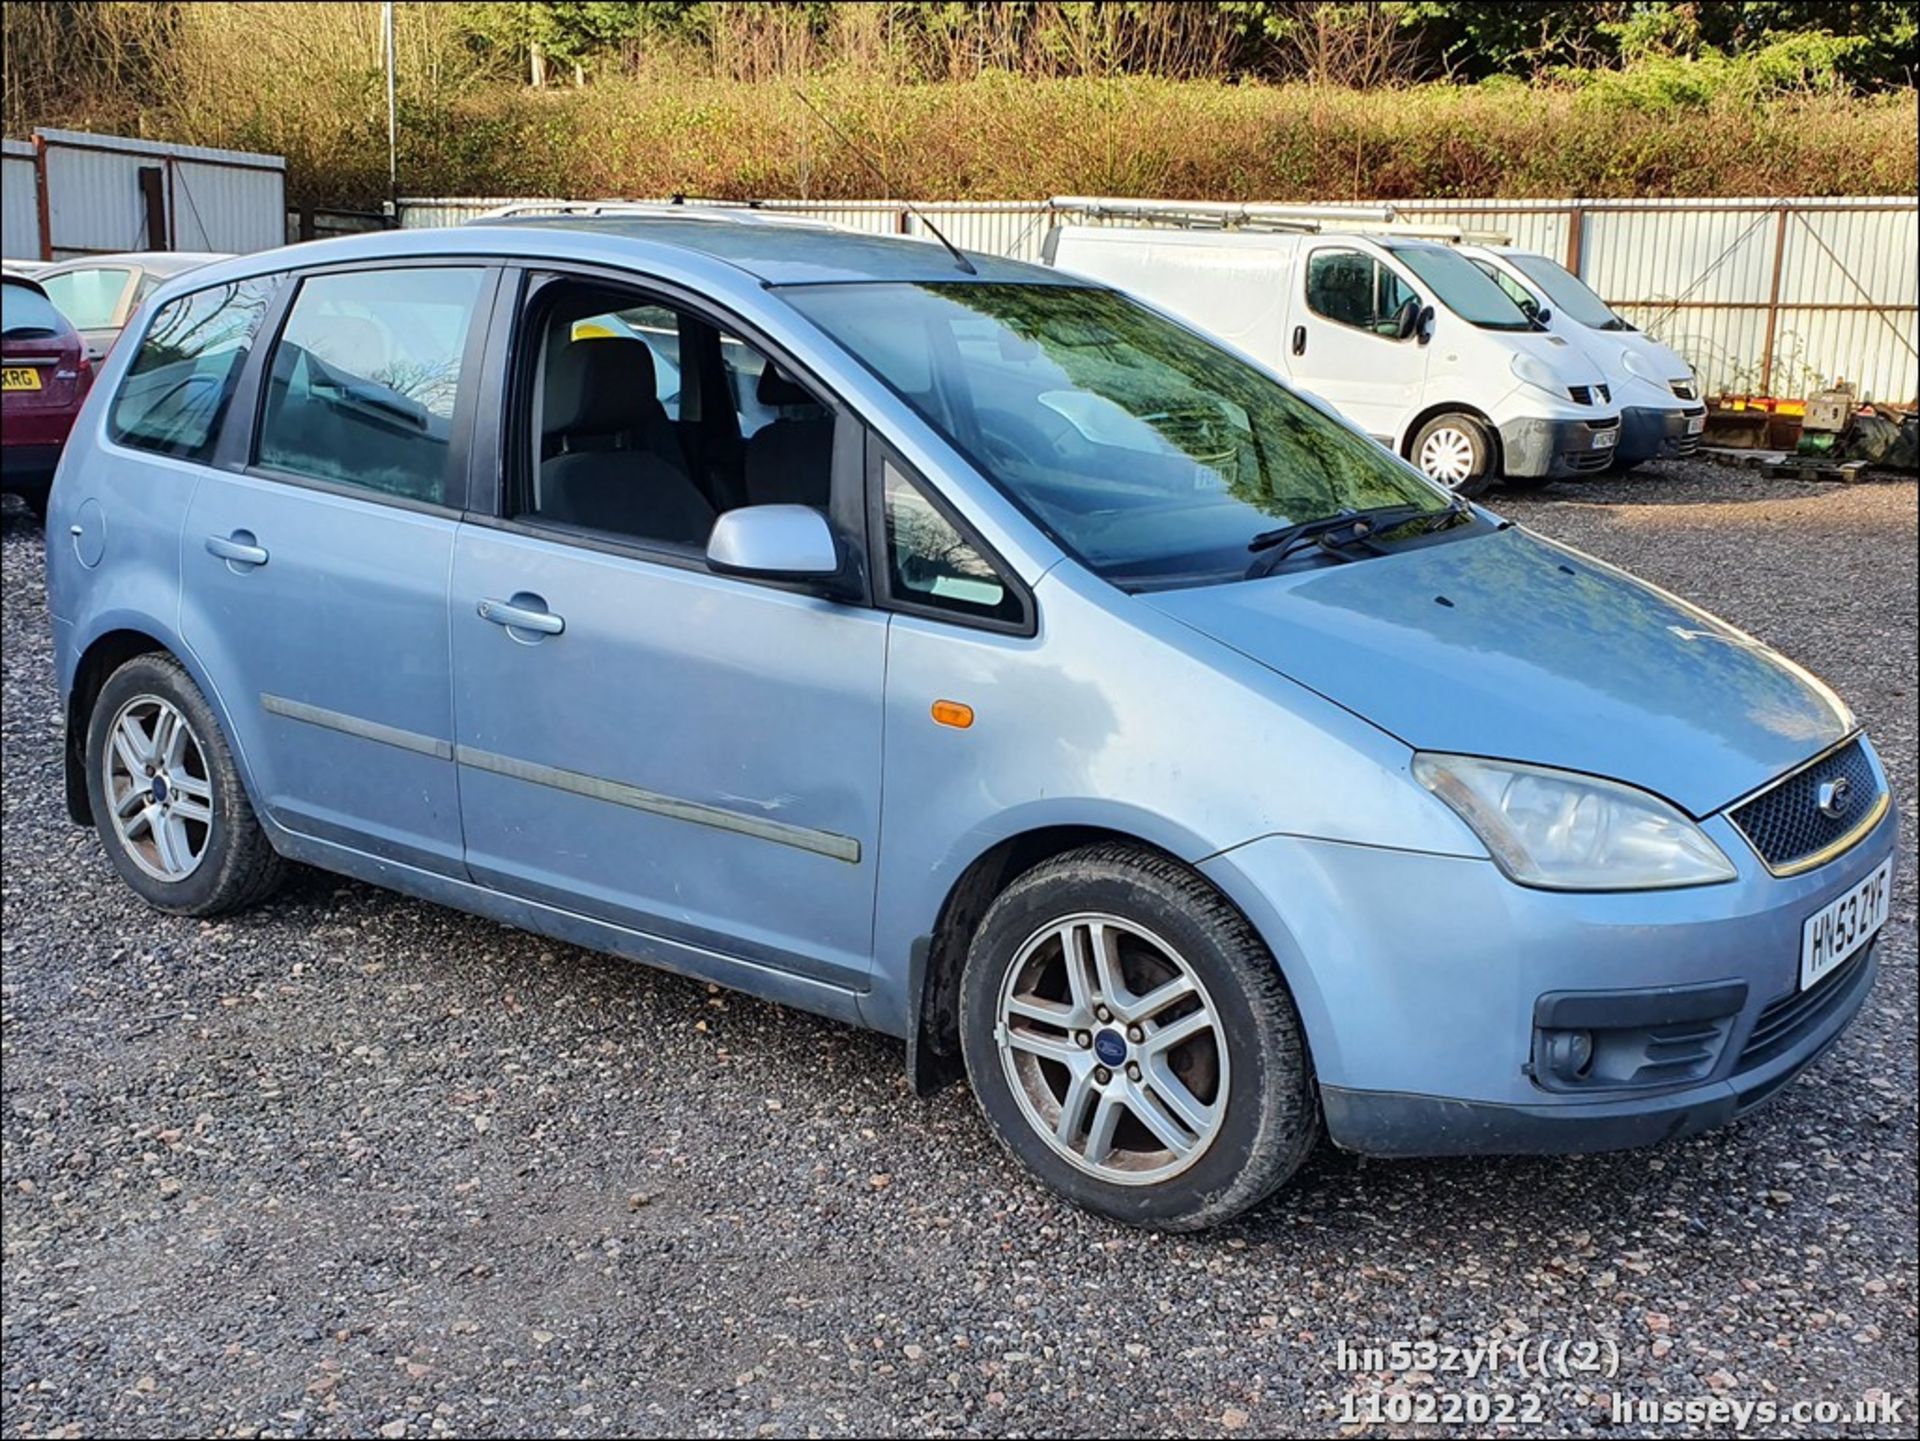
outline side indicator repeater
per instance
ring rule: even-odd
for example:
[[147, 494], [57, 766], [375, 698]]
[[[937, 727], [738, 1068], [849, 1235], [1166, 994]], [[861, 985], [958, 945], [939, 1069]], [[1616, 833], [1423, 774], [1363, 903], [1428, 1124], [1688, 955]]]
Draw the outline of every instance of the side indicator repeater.
[[971, 706], [955, 701], [942, 699], [934, 702], [931, 708], [932, 719], [939, 725], [960, 729], [970, 728], [974, 722], [974, 712]]

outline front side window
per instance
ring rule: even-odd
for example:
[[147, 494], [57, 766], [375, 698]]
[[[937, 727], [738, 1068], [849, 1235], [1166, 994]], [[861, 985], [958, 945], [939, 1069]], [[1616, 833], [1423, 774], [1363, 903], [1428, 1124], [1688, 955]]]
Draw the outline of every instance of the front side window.
[[1374, 263], [1370, 256], [1347, 250], [1320, 250], [1309, 259], [1306, 292], [1309, 309], [1324, 318], [1356, 328], [1371, 329], [1375, 319], [1375, 294]]
[[1613, 311], [1601, 297], [1571, 272], [1545, 257], [1526, 253], [1512, 253], [1511, 262], [1538, 285], [1561, 313], [1587, 327], [1607, 331], [1628, 331], [1635, 327]]
[[119, 444], [187, 459], [204, 460], [212, 455], [221, 423], [257, 331], [274, 294], [279, 277], [263, 277], [229, 283], [175, 298], [160, 308], [146, 330], [113, 403], [108, 422], [109, 434]]
[[260, 467], [431, 504], [447, 503], [452, 419], [461, 385], [467, 338], [485, 275], [477, 268], [405, 269], [313, 276], [301, 282], [271, 359], [256, 461]]
[[131, 274], [126, 268], [103, 267], [74, 270], [46, 277], [42, 283], [50, 299], [77, 330], [109, 329], [116, 323], [120, 302]]
[[528, 466], [509, 510], [516, 518], [545, 521], [674, 549], [701, 550], [719, 513], [742, 506], [781, 503], [829, 507], [834, 429], [833, 412], [756, 347], [697, 314], [594, 283], [557, 278], [540, 290], [532, 307], [521, 368], [532, 380]]
[[1122, 587], [1148, 588], [1236, 579], [1248, 573], [1250, 540], [1274, 527], [1357, 509], [1406, 506], [1422, 516], [1446, 509], [1447, 497], [1387, 451], [1256, 367], [1116, 292], [1070, 285], [930, 282], [791, 285], [779, 293], [871, 371], [1064, 547], [1092, 569]]

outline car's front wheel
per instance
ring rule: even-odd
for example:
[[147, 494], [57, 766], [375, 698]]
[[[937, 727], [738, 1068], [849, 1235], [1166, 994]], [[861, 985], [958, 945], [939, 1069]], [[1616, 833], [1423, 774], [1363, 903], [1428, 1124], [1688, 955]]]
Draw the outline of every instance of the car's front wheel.
[[172, 657], [150, 652], [127, 661], [106, 680], [95, 700], [88, 729], [86, 759], [89, 800], [95, 823], [112, 864], [129, 886], [155, 908], [178, 914], [210, 917], [264, 899], [279, 883], [286, 869], [255, 816], [214, 713], [186, 670]]
[[1225, 1221], [1266, 1197], [1292, 1174], [1318, 1137], [1318, 1110], [1312, 1072], [1295, 1009], [1272, 956], [1247, 921], [1198, 875], [1166, 857], [1116, 843], [1069, 852], [1022, 875], [998, 897], [975, 934], [962, 981], [962, 1038], [968, 1073], [982, 1109], [1003, 1143], [1047, 1182], [1082, 1206], [1122, 1222], [1167, 1230], [1192, 1230]]
[[1486, 428], [1473, 417], [1455, 413], [1437, 416], [1421, 427], [1410, 447], [1411, 458], [1417, 467], [1431, 479], [1462, 495], [1475, 496], [1483, 493], [1491, 483], [1494, 463], [1494, 447]]

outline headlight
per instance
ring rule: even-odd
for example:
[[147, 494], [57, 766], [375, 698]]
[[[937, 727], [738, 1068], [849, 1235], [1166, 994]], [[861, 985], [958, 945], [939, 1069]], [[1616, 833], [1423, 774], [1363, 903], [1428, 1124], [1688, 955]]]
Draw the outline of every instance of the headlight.
[[1521, 381], [1547, 392], [1558, 399], [1565, 400], [1568, 396], [1560, 378], [1551, 367], [1537, 357], [1524, 352], [1515, 352], [1510, 361], [1512, 373]]
[[1738, 872], [1694, 822], [1657, 797], [1624, 784], [1538, 766], [1453, 755], [1419, 753], [1412, 764], [1415, 777], [1456, 812], [1481, 839], [1506, 874], [1521, 884], [1559, 890], [1630, 890], [1690, 886], [1732, 880]]
[[1662, 373], [1660, 368], [1640, 352], [1632, 348], [1628, 348], [1623, 351], [1622, 360], [1623, 367], [1635, 377], [1648, 382], [1664, 390], [1668, 388], [1669, 377]]

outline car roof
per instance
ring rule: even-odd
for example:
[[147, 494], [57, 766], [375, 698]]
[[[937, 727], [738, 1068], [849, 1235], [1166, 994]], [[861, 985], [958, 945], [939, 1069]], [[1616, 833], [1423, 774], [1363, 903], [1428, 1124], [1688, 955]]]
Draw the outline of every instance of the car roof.
[[508, 227], [558, 237], [570, 232], [608, 238], [638, 240], [694, 252], [726, 263], [769, 284], [881, 281], [993, 280], [1015, 283], [1061, 283], [1057, 272], [1016, 261], [970, 253], [971, 277], [936, 240], [873, 233], [748, 209], [636, 207], [626, 210], [540, 215], [510, 214], [471, 221], [472, 228]]
[[669, 263], [693, 278], [704, 272], [766, 286], [863, 281], [966, 281], [1085, 286], [1087, 282], [1038, 265], [969, 253], [970, 274], [938, 242], [875, 234], [751, 211], [664, 207], [629, 207], [626, 213], [497, 216], [457, 226], [376, 231], [249, 253], [209, 267], [208, 284], [292, 269], [443, 257], [629, 265], [642, 271]]

